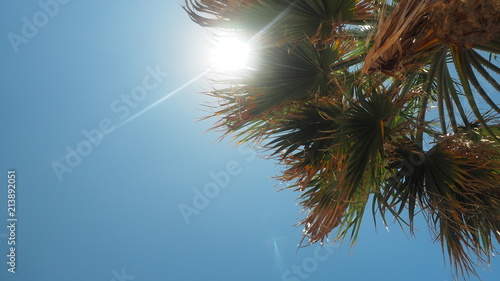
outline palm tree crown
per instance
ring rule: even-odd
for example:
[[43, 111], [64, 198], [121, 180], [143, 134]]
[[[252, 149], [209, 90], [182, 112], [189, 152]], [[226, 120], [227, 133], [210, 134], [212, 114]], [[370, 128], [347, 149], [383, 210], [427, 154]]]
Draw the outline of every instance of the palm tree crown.
[[[203, 26], [232, 32], [252, 45], [253, 59], [244, 70], [227, 74], [220, 80], [225, 86], [210, 93], [219, 99], [213, 115], [217, 120], [214, 127], [242, 142], [261, 143], [285, 168], [279, 179], [293, 183], [292, 188], [299, 192], [299, 201], [307, 212], [303, 221], [305, 244], [323, 242], [335, 229], [334, 239], [342, 241], [347, 237], [354, 243], [369, 200], [373, 214], [379, 214], [385, 224], [387, 213], [412, 232], [414, 216], [422, 214], [453, 265], [456, 274], [476, 274], [476, 263], [488, 262], [494, 250], [494, 240], [500, 242], [500, 133], [498, 120], [500, 109], [490, 96], [500, 93], [498, 55], [500, 51], [500, 0], [402, 0], [398, 1], [340, 0], [186, 0], [185, 9], [193, 21]], [[437, 112], [427, 114], [434, 106]]]

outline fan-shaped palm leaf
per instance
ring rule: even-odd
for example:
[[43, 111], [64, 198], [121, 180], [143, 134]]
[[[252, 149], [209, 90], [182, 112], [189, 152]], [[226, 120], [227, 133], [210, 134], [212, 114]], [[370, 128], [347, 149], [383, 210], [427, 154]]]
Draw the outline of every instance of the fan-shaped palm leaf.
[[[385, 224], [388, 212], [404, 227], [407, 223], [412, 233], [414, 217], [422, 212], [457, 272], [476, 274], [474, 260], [488, 262], [494, 247], [493, 241], [500, 239], [500, 134], [498, 121], [500, 108], [492, 97], [500, 88], [497, 78], [500, 72], [496, 55], [500, 53], [500, 3], [496, 0], [403, 0], [399, 1], [337, 0], [187, 0], [185, 8], [191, 18], [200, 25], [233, 31], [253, 45], [254, 59], [246, 69], [216, 82], [228, 85], [209, 92], [219, 100], [212, 116], [219, 119], [213, 128], [223, 129], [224, 135], [232, 134], [240, 141], [261, 142], [286, 168], [279, 179], [295, 183], [292, 187], [301, 193], [299, 200], [304, 208], [304, 239], [311, 243], [324, 240], [335, 229], [334, 239], [355, 241], [369, 198], [373, 197], [372, 212], [381, 214]], [[426, 114], [432, 104], [436, 106], [437, 114]]]

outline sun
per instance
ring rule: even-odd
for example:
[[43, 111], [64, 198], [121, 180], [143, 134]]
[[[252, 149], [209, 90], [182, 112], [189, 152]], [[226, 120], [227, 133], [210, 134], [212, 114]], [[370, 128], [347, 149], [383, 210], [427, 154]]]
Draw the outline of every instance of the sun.
[[232, 37], [221, 37], [223, 38], [218, 38], [216, 43], [214, 44], [213, 49], [210, 55], [212, 63], [217, 70], [225, 71], [238, 70], [246, 67], [248, 61], [249, 53], [249, 47], [246, 43], [241, 41], [236, 38]]

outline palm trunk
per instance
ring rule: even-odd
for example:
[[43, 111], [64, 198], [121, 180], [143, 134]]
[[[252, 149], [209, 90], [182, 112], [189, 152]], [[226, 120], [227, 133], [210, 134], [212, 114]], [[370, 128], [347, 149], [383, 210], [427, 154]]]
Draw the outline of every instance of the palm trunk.
[[367, 55], [363, 71], [369, 74], [379, 71], [393, 77], [400, 77], [402, 73], [414, 71], [429, 63], [433, 52], [445, 49], [452, 45], [462, 48], [469, 48], [486, 43], [500, 37], [500, 0], [402, 0], [388, 17], [380, 20], [378, 31], [375, 36], [373, 46]]

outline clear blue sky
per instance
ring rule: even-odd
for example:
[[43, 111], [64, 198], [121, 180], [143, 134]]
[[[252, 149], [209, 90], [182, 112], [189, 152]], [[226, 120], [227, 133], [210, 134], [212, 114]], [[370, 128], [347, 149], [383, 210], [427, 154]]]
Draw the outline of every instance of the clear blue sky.
[[[302, 229], [294, 227], [300, 211], [292, 191], [277, 192], [273, 178], [280, 170], [273, 161], [255, 157], [249, 148], [238, 149], [226, 142], [213, 142], [219, 134], [203, 132], [211, 125], [210, 121], [196, 122], [204, 113], [200, 104], [210, 99], [198, 93], [210, 88], [202, 78], [186, 84], [209, 67], [206, 58], [205, 31], [191, 22], [176, 0], [77, 1], [60, 0], [24, 1], [7, 0], [0, 4], [1, 101], [0, 106], [1, 137], [0, 156], [0, 281], [35, 281], [84, 281], [225, 280], [252, 281], [297, 280], [340, 281], [381, 280], [388, 281], [453, 280], [449, 266], [445, 266], [439, 245], [434, 243], [425, 225], [420, 223], [416, 238], [408, 238], [394, 225], [388, 233], [382, 225], [375, 232], [371, 217], [366, 218], [356, 247], [352, 249], [346, 244], [325, 249], [316, 245], [296, 251]], [[16, 274], [8, 272], [8, 256], [7, 172], [10, 168], [16, 171]], [[485, 281], [500, 280], [500, 263], [497, 258], [490, 269], [478, 270]], [[167, 96], [184, 85], [175, 95]]]

